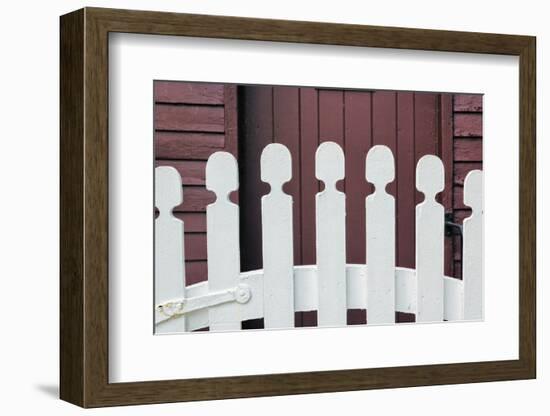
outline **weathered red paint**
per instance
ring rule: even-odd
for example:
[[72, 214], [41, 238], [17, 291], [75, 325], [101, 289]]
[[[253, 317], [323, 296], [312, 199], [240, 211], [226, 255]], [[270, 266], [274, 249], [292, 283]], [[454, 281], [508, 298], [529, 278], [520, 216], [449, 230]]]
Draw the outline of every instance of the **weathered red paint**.
[[154, 87], [154, 98], [156, 103], [191, 104], [197, 104], [224, 105], [225, 101], [224, 96], [224, 84], [218, 84], [197, 83], [183, 82], [168, 82], [156, 81]]
[[454, 137], [482, 137], [482, 117], [480, 113], [456, 113], [454, 119]]
[[454, 112], [482, 112], [482, 95], [476, 94], [478, 95], [460, 94], [454, 94]]

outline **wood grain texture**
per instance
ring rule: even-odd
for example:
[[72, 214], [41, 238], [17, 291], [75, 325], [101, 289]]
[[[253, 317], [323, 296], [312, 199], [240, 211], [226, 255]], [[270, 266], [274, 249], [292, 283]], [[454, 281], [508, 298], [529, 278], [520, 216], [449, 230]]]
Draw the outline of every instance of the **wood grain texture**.
[[[397, 110], [396, 106], [397, 92], [381, 91], [373, 92], [372, 101], [372, 141], [373, 145], [385, 145], [391, 150], [392, 154], [396, 154], [397, 146]], [[387, 187], [388, 193], [395, 197], [397, 189], [397, 181], [393, 180]]]
[[453, 110], [456, 112], [478, 112], [482, 110], [483, 95], [465, 94], [456, 94], [453, 105]]
[[224, 106], [175, 105], [167, 104], [159, 104], [155, 106], [154, 117], [155, 129], [165, 131], [186, 131], [209, 132], [224, 133]]
[[223, 150], [226, 139], [225, 134], [215, 133], [199, 133], [195, 132], [191, 133], [181, 132], [155, 132], [155, 156], [159, 159], [196, 159], [206, 161], [209, 156], [214, 152], [219, 150]]
[[[63, 399], [84, 407], [151, 403], [386, 388], [534, 378], [536, 374], [536, 187], [535, 114], [536, 102], [536, 55], [535, 38], [523, 36], [345, 25], [139, 11], [87, 8], [62, 17], [61, 30], [61, 224], [61, 395]], [[119, 32], [362, 46], [514, 55], [520, 57], [520, 257], [519, 272], [519, 360], [313, 372], [110, 384], [108, 380], [108, 217], [107, 203], [108, 185], [107, 155], [108, 141], [107, 117], [108, 87], [108, 34]]]
[[364, 264], [366, 260], [366, 245], [365, 230], [366, 226], [365, 205], [365, 199], [372, 191], [372, 186], [366, 183], [364, 178], [365, 166], [365, 160], [368, 149], [372, 147], [371, 97], [370, 93], [354, 91], [344, 91], [345, 116], [344, 123], [346, 144], [344, 150], [345, 154], [346, 182], [346, 255], [348, 263]]
[[268, 193], [269, 187], [260, 179], [260, 155], [265, 146], [273, 141], [273, 124], [272, 120], [273, 106], [273, 87], [265, 86], [260, 86], [253, 89], [243, 88], [240, 95], [240, 115], [247, 114], [241, 123], [241, 145], [239, 155], [239, 167], [241, 202], [240, 206], [242, 217], [240, 222], [242, 251], [241, 260], [241, 270], [246, 271], [262, 268], [261, 213], [261, 201], [257, 194], [258, 190], [261, 196]]
[[[438, 153], [443, 163], [445, 170], [445, 186], [444, 190], [439, 196], [441, 202], [444, 207], [444, 213], [453, 213], [453, 200], [452, 195], [453, 179], [452, 177], [454, 157], [454, 150], [453, 146], [454, 142], [453, 131], [453, 94], [441, 94], [439, 97], [439, 146]], [[452, 260], [453, 255], [458, 249], [454, 243], [453, 237], [444, 238], [444, 272], [446, 276], [454, 276], [454, 264]]]
[[460, 113], [455, 115], [454, 126], [454, 137], [478, 137], [482, 136], [482, 118], [481, 114], [465, 113]]
[[172, 161], [166, 160], [161, 160], [157, 159], [155, 162], [155, 167], [162, 166], [171, 166], [177, 170], [181, 177], [183, 185], [205, 185], [205, 169], [206, 163], [205, 161], [183, 160]]
[[85, 405], [84, 379], [88, 370], [84, 361], [84, 351], [85, 317], [83, 313], [84, 293], [84, 213], [82, 206], [84, 195], [84, 160], [83, 156], [84, 118], [84, 10], [79, 10], [61, 19], [60, 30], [60, 80], [67, 80], [60, 84], [60, 234], [60, 394], [61, 399], [81, 406]]
[[396, 157], [398, 161], [396, 165], [396, 177], [400, 177], [397, 183], [396, 216], [397, 223], [396, 232], [396, 264], [405, 267], [414, 268], [415, 262], [415, 188], [415, 181], [414, 183], [416, 165], [415, 158], [414, 109], [414, 93], [400, 92], [397, 97], [397, 122], [399, 127], [397, 133], [397, 147]]
[[[292, 157], [291, 177], [290, 181], [283, 186], [285, 192], [293, 197], [292, 205], [293, 225], [293, 230], [292, 234], [297, 242], [301, 241], [301, 198], [300, 179], [301, 175], [300, 162], [300, 130], [299, 89], [295, 87], [282, 87], [278, 86], [273, 88], [273, 142], [285, 145], [289, 150]], [[297, 265], [302, 263], [302, 251], [301, 244], [293, 244], [293, 255]]]
[[300, 123], [301, 153], [300, 157], [301, 165], [301, 181], [300, 186], [302, 190], [301, 200], [302, 212], [300, 215], [302, 242], [301, 258], [302, 264], [316, 264], [316, 250], [315, 243], [316, 235], [314, 215], [303, 215], [303, 212], [313, 213], [315, 209], [315, 195], [320, 190], [319, 183], [313, 174], [315, 167], [315, 155], [319, 142], [318, 104], [318, 90], [314, 88], [300, 88]]
[[154, 91], [154, 99], [156, 103], [176, 103], [224, 105], [224, 84], [215, 84], [197, 83], [173, 81], [156, 81]]
[[482, 140], [478, 138], [455, 138], [454, 141], [454, 161], [482, 161]]

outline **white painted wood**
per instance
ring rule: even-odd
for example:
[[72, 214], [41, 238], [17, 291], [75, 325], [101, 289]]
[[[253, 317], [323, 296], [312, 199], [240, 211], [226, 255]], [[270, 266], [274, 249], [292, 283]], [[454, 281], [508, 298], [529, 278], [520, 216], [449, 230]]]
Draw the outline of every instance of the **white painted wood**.
[[175, 299], [166, 303], [157, 306], [157, 312], [155, 315], [155, 323], [158, 324], [168, 320], [187, 315], [197, 310], [209, 308], [229, 302], [245, 303], [249, 301], [251, 294], [249, 286], [245, 284], [239, 284], [237, 287], [216, 292], [211, 292], [198, 297], [188, 297], [179, 299]]
[[336, 182], [345, 177], [344, 154], [340, 146], [333, 142], [324, 142], [318, 148], [316, 154], [316, 177], [325, 183], [325, 189], [316, 195], [316, 239], [317, 249], [316, 253], [318, 269], [319, 289], [318, 326], [344, 326], [347, 322], [346, 297], [346, 281], [345, 266], [346, 262], [345, 247], [345, 194], [336, 189]]
[[[317, 310], [319, 302], [318, 291], [317, 266], [313, 265], [294, 266], [295, 308], [297, 312]], [[395, 272], [396, 302], [396, 312], [416, 313], [417, 292], [416, 283], [416, 271], [412, 269], [396, 267]], [[240, 315], [243, 320], [263, 318], [263, 297], [261, 296], [263, 284], [263, 270], [248, 271], [240, 274], [239, 284], [246, 284], [250, 287], [251, 295], [249, 302], [237, 305], [240, 311]], [[365, 309], [367, 302], [366, 298], [367, 288], [367, 266], [358, 264], [348, 264], [346, 268], [347, 284], [347, 309]], [[445, 304], [444, 319], [449, 320], [458, 320], [462, 312], [463, 284], [461, 280], [445, 276], [444, 281]], [[195, 330], [209, 326], [208, 310], [200, 309], [187, 314], [188, 330]], [[187, 287], [187, 297], [198, 297], [208, 294], [208, 282], [201, 282]]]
[[483, 319], [483, 295], [484, 291], [483, 258], [483, 173], [479, 170], [475, 170], [468, 173], [464, 182], [464, 204], [472, 208], [472, 215], [464, 220], [463, 225], [463, 270], [464, 292], [464, 319], [469, 320], [479, 320]]
[[386, 192], [386, 185], [395, 179], [394, 159], [391, 150], [387, 146], [378, 145], [371, 148], [367, 155], [366, 162], [366, 179], [375, 185], [375, 192], [366, 198], [366, 262], [368, 266], [367, 280], [368, 284], [367, 301], [367, 324], [386, 324], [395, 322], [395, 198]]
[[443, 208], [434, 198], [444, 187], [443, 165], [436, 156], [424, 156], [417, 165], [416, 186], [425, 196], [424, 201], [416, 207], [416, 270], [395, 267], [395, 200], [384, 189], [395, 178], [393, 156], [387, 147], [375, 146], [367, 156], [366, 179], [375, 185], [375, 192], [366, 199], [367, 227], [367, 265], [345, 265], [345, 195], [335, 189], [336, 182], [344, 178], [344, 155], [337, 143], [325, 142], [319, 146], [316, 156], [316, 175], [324, 184], [324, 190], [316, 195], [317, 249], [318, 265], [293, 266], [292, 227], [292, 198], [282, 191], [282, 185], [291, 179], [291, 156], [287, 148], [279, 144], [271, 144], [264, 150], [261, 160], [261, 178], [271, 186], [271, 192], [262, 198], [262, 220], [264, 269], [240, 274], [239, 235], [239, 208], [228, 200], [229, 193], [238, 188], [238, 172], [236, 159], [230, 153], [218, 152], [211, 156], [206, 166], [206, 187], [216, 194], [216, 201], [207, 207], [208, 281], [185, 287], [183, 223], [172, 215], [172, 209], [182, 202], [181, 178], [173, 167], [160, 167], [155, 170], [155, 203], [161, 215], [155, 220], [155, 305], [164, 305], [166, 309], [156, 311], [156, 333], [169, 333], [189, 331], [207, 326], [213, 331], [241, 330], [241, 320], [264, 318], [265, 328], [286, 328], [294, 326], [294, 311], [317, 310], [319, 326], [345, 326], [347, 309], [368, 309], [368, 324], [394, 323], [395, 311], [416, 314], [418, 322], [483, 318], [483, 275], [482, 252], [483, 204], [482, 199], [483, 175], [481, 171], [472, 171], [465, 180], [464, 203], [472, 207], [472, 216], [464, 221], [463, 281], [443, 276], [443, 249], [444, 227]]
[[[238, 188], [238, 173], [237, 162], [232, 154], [225, 152], [216, 152], [209, 157], [206, 167], [206, 188], [216, 193], [216, 201], [207, 206], [207, 245], [208, 267], [208, 285], [210, 291], [220, 291], [232, 288], [238, 285], [240, 269], [239, 236], [239, 207], [229, 200], [229, 194]], [[235, 303], [227, 303], [210, 308], [209, 314], [210, 330], [215, 331], [241, 330], [241, 320], [238, 307]]]
[[[182, 203], [182, 184], [180, 174], [172, 167], [156, 167], [155, 172], [155, 204], [160, 214], [155, 220], [155, 244], [154, 248], [155, 288], [155, 306], [164, 303], [175, 297], [185, 297], [184, 240], [184, 223], [172, 215], [173, 208]], [[187, 331], [186, 322], [184, 316], [164, 321], [155, 327], [155, 333], [174, 333]]]
[[464, 314], [464, 286], [462, 280], [452, 277], [448, 277], [444, 276], [444, 312], [443, 319], [447, 321], [462, 321]]
[[416, 206], [416, 262], [418, 295], [418, 309], [416, 317], [416, 322], [433, 322], [442, 321], [444, 317], [444, 285], [443, 281], [444, 265], [444, 207], [435, 200], [435, 195], [444, 189], [444, 165], [438, 157], [431, 155], [426, 155], [419, 160], [416, 171], [416, 188], [425, 195], [424, 201]]
[[273, 143], [266, 146], [261, 155], [261, 180], [270, 184], [270, 193], [262, 197], [261, 205], [262, 209], [262, 237], [264, 280], [264, 328], [285, 328], [294, 327], [294, 319], [293, 234], [292, 197], [284, 193], [282, 189], [283, 184], [292, 178], [291, 156], [289, 150], [282, 144]]

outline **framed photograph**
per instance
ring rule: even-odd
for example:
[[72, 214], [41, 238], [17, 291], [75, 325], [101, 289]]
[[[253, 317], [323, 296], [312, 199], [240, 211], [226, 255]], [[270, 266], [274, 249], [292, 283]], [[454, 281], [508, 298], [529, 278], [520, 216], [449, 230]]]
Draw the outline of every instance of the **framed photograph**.
[[85, 407], [92, 407], [524, 379], [536, 377], [535, 288], [536, 209], [535, 144], [535, 37], [91, 8], [84, 8], [61, 17], [61, 364], [61, 399]]

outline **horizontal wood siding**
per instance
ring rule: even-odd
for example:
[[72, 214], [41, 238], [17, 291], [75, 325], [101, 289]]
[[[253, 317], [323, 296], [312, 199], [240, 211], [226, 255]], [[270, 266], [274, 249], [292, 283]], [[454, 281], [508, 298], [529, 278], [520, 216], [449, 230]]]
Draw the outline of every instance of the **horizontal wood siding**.
[[237, 101], [236, 86], [226, 86], [219, 84], [155, 81], [154, 85], [155, 161], [155, 166], [172, 166], [180, 173], [184, 187], [183, 203], [174, 209], [174, 215], [184, 221], [184, 237], [186, 262], [185, 267], [187, 284], [192, 284], [207, 279], [206, 230], [206, 205], [215, 201], [214, 195], [205, 189], [205, 170], [207, 158], [216, 151], [228, 151], [237, 156]]
[[[464, 219], [471, 215], [471, 210], [463, 204], [463, 189], [465, 177], [469, 171], [476, 169], [482, 169], [482, 134], [483, 96], [471, 94], [454, 94], [453, 99], [453, 145], [454, 149], [453, 182], [453, 214], [454, 222], [462, 224]], [[459, 237], [455, 237], [454, 264], [454, 277], [462, 278], [462, 257], [461, 242]]]

